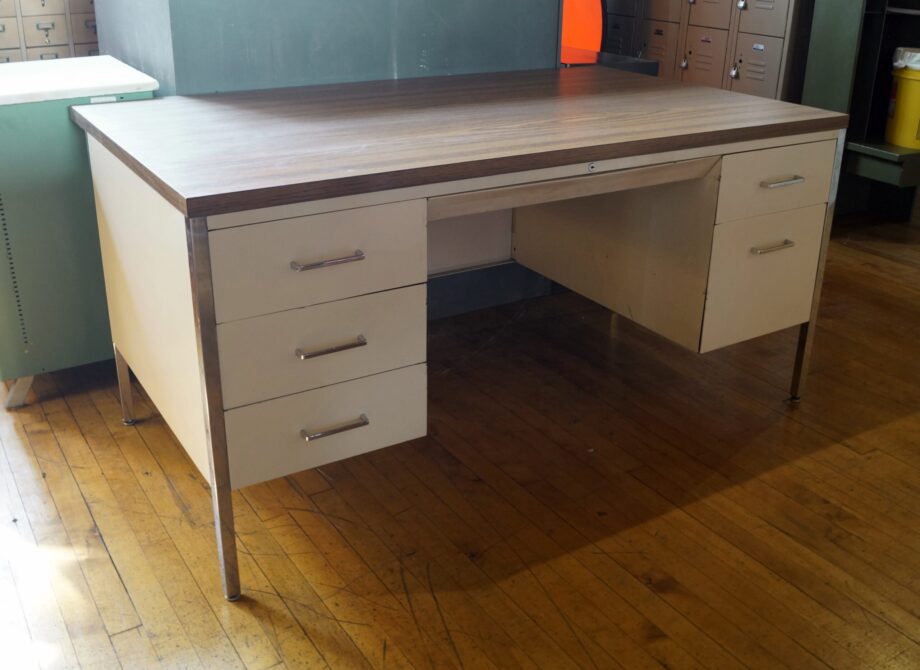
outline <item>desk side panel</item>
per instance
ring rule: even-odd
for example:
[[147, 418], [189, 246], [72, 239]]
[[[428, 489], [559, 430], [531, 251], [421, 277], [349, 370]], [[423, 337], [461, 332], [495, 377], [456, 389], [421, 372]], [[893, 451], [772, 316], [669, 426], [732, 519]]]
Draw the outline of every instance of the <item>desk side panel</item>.
[[91, 136], [89, 144], [104, 273], [113, 340], [162, 416], [204, 477], [209, 479], [208, 454], [202, 383], [199, 372], [196, 333], [190, 279], [185, 217]]
[[719, 184], [720, 164], [715, 164], [704, 178], [614, 192], [608, 194], [515, 209], [513, 253], [517, 262], [689, 349], [697, 351], [699, 346]]

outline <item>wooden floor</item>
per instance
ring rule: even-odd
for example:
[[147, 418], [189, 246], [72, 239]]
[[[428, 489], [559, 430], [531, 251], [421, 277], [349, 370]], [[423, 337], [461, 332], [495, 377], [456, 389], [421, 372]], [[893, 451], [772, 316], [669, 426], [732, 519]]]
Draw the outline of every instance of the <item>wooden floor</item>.
[[245, 597], [231, 605], [220, 597], [207, 487], [148, 404], [139, 409], [148, 419], [132, 429], [120, 425], [112, 371], [107, 364], [40, 379], [38, 404], [0, 415], [0, 667], [420, 668], [920, 668], [920, 267], [834, 242], [807, 398], [796, 410], [783, 403], [795, 342], [791, 331], [700, 358], [616, 319], [610, 339], [610, 315], [573, 295], [561, 295], [431, 324], [430, 437], [235, 493]]

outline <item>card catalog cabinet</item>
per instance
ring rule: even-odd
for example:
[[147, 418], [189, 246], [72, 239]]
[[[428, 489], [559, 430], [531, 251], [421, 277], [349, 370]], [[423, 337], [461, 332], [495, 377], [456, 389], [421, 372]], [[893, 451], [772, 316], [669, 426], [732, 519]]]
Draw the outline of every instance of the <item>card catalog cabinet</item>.
[[30, 60], [46, 60], [62, 58], [99, 55], [95, 13], [95, 0], [0, 0], [0, 64]]
[[789, 65], [787, 59], [797, 15], [796, 0], [608, 0], [604, 42], [604, 51], [656, 60], [660, 63], [659, 77], [727, 89], [758, 96], [774, 98], [784, 98], [784, 86]]

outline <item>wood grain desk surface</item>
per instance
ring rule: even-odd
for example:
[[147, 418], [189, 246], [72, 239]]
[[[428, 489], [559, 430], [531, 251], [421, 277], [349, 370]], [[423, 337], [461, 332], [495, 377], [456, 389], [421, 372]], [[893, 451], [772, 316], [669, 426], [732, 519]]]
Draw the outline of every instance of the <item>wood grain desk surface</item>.
[[367, 192], [726, 143], [846, 128], [847, 115], [704, 87], [675, 83], [599, 67], [580, 68], [333, 85], [76, 107], [70, 112], [76, 123], [106, 146], [187, 216], [204, 216]]

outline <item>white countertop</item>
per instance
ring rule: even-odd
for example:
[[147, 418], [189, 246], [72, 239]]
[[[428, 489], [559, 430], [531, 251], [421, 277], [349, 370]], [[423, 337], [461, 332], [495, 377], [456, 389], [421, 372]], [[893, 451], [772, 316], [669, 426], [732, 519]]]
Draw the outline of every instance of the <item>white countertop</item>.
[[153, 91], [159, 86], [156, 80], [110, 56], [94, 56], [38, 61], [14, 62], [0, 65], [0, 105], [6, 105], [94, 96]]

